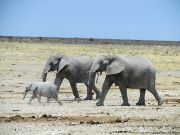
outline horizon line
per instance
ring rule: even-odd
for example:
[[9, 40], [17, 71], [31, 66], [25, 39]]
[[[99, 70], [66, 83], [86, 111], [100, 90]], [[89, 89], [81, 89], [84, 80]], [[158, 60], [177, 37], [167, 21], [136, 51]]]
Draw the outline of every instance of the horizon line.
[[92, 37], [65, 37], [51, 36], [8, 36], [0, 35], [0, 38], [5, 37], [9, 38], [12, 37], [16, 38], [14, 37], [21, 38], [48, 38], [63, 39], [85, 39], [89, 40], [87, 39], [98, 40], [112, 40], [127, 41], [150, 41], [165, 42], [180, 42], [180, 40], [160, 40], [146, 39], [127, 39], [113, 38], [98, 38], [94, 37], [96, 38]]

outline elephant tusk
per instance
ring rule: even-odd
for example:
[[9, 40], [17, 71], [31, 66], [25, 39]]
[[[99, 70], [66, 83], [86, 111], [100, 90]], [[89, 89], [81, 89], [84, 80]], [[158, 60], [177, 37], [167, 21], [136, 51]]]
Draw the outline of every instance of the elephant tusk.
[[97, 71], [88, 71], [85, 73], [95, 73]]
[[97, 72], [97, 76], [96, 83], [97, 83], [99, 76], [99, 72]]
[[101, 70], [100, 75], [102, 75], [102, 71]]

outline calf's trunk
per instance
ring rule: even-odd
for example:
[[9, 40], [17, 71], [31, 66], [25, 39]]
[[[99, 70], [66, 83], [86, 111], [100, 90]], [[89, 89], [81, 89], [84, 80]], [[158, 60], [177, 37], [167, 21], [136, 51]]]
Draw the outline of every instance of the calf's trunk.
[[25, 99], [27, 91], [26, 92], [25, 90], [23, 99]]

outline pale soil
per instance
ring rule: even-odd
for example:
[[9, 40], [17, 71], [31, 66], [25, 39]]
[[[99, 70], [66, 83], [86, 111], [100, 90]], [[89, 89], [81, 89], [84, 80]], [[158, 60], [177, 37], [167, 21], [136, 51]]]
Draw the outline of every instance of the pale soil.
[[[166, 100], [162, 106], [157, 106], [157, 103], [151, 93], [147, 91], [146, 96], [146, 106], [135, 106], [135, 104], [138, 100], [139, 95], [139, 91], [129, 89], [128, 92], [130, 107], [121, 107], [122, 99], [118, 87], [113, 86], [109, 92], [105, 101], [105, 106], [100, 107], [96, 107], [96, 100], [90, 101], [80, 101], [82, 102], [73, 101], [74, 98], [71, 91], [69, 83], [65, 80], [60, 90], [59, 97], [63, 103], [61, 107], [54, 101], [48, 105], [45, 103], [46, 99], [42, 97], [43, 104], [40, 106], [35, 98], [31, 105], [27, 104], [31, 93], [28, 94], [25, 100], [22, 100], [25, 83], [36, 80], [41, 81], [41, 73], [44, 61], [39, 62], [26, 60], [22, 62], [16, 61], [16, 55], [8, 54], [6, 53], [0, 53], [1, 57], [0, 61], [4, 68], [0, 70], [0, 135], [7, 134], [11, 135], [14, 134], [23, 134], [45, 135], [56, 134], [54, 135], [62, 134], [66, 135], [87, 134], [157, 134], [180, 134], [180, 70], [162, 71], [157, 71], [157, 87], [159, 94]], [[86, 95], [86, 87], [82, 84], [78, 84], [79, 93], [82, 99], [84, 99]], [[100, 90], [104, 79], [104, 76], [100, 76], [97, 86]], [[50, 73], [48, 76], [48, 80], [53, 80], [56, 73]], [[11, 55], [15, 57], [4, 61], [5, 57]], [[6, 68], [5, 72], [1, 71]], [[21, 53], [17, 55], [22, 55]]]

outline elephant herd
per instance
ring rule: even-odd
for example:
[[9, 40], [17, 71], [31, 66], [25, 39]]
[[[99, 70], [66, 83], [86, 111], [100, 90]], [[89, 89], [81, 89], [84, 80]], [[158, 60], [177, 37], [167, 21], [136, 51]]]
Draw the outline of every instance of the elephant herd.
[[[119, 87], [122, 97], [123, 101], [122, 106], [130, 106], [128, 99], [127, 92], [127, 88], [135, 89], [139, 89], [140, 93], [139, 101], [135, 105], [145, 106], [145, 95], [146, 89], [153, 94], [159, 105], [163, 104], [163, 101], [157, 92], [155, 86], [156, 72], [152, 62], [142, 57], [138, 56], [127, 57], [107, 54], [100, 55], [93, 60], [90, 56], [84, 56], [74, 57], [62, 54], [57, 54], [59, 55], [50, 56], [47, 61], [43, 69], [42, 76], [43, 82], [46, 82], [47, 74], [52, 71], [57, 71], [56, 76], [54, 82], [55, 87], [56, 85], [56, 90], [55, 97], [56, 97], [64, 78], [65, 78], [69, 81], [75, 100], [79, 101], [80, 97], [77, 88], [77, 83], [84, 83], [87, 88], [87, 95], [85, 100], [92, 100], [93, 95], [92, 90], [96, 93], [96, 99], [100, 100], [95, 104], [98, 106], [103, 106], [105, 98], [109, 90], [113, 83]], [[100, 73], [105, 72], [106, 76], [103, 84], [101, 93], [95, 85], [96, 74]], [[59, 104], [61, 102], [57, 98], [55, 98]], [[50, 97], [46, 96], [49, 102]]]

